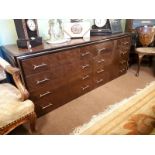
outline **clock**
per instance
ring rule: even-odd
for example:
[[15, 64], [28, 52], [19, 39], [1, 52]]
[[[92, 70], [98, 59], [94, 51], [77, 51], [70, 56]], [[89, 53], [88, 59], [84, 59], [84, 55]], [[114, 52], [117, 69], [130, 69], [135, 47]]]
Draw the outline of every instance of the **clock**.
[[108, 19], [94, 19], [94, 25], [92, 25], [92, 29], [91, 29], [90, 33], [92, 36], [95, 35], [106, 35], [111, 34], [111, 32], [110, 23]]
[[29, 48], [37, 46], [42, 44], [42, 37], [39, 36], [38, 26], [37, 24], [37, 20], [35, 19], [14, 19], [14, 21], [15, 25], [18, 38], [17, 42], [17, 46], [20, 48]]
[[90, 38], [90, 27], [91, 27], [89, 22], [85, 21], [81, 22], [67, 22], [63, 24], [64, 38], [68, 39], [73, 38], [71, 39], [76, 38]]
[[83, 29], [81, 25], [79, 24], [74, 24], [71, 28], [71, 32], [74, 34], [80, 34], [81, 33]]
[[35, 31], [36, 29], [36, 25], [34, 20], [30, 19], [28, 19], [27, 22], [27, 27], [28, 27], [30, 31]]
[[95, 19], [94, 23], [95, 23], [96, 26], [101, 28], [101, 27], [105, 26], [105, 25], [107, 21], [107, 19]]

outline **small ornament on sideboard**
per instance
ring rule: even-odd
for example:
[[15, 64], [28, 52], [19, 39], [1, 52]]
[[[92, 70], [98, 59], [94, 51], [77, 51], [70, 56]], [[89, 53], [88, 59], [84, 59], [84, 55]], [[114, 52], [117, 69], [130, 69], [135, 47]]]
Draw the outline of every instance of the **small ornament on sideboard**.
[[29, 48], [34, 47], [42, 44], [42, 37], [39, 36], [38, 26], [37, 24], [37, 20], [35, 19], [14, 19], [14, 21], [17, 33], [18, 38], [17, 42], [17, 46], [20, 48], [26, 48], [31, 49]]
[[102, 36], [114, 34], [118, 33], [122, 33], [121, 19], [94, 19], [94, 24], [92, 26], [91, 31], [91, 35], [94, 36]]
[[90, 32], [91, 36], [98, 36], [107, 35], [111, 34], [111, 31], [109, 19], [94, 19], [94, 24], [93, 24]]

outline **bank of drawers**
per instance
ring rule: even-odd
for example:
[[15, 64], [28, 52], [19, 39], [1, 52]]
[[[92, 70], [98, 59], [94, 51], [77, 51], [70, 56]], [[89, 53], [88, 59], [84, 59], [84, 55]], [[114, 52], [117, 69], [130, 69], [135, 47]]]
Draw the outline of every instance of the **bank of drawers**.
[[54, 109], [67, 102], [70, 100], [69, 87], [70, 79], [71, 79], [80, 73], [80, 71], [78, 68], [80, 65], [79, 57], [80, 59], [80, 52], [79, 54], [80, 49], [76, 48], [69, 51], [65, 51], [51, 54], [49, 55], [41, 56], [22, 61], [22, 65], [25, 76], [25, 80], [26, 86], [30, 93], [30, 97], [34, 102], [36, 105], [37, 114], [41, 115], [49, 111]]
[[123, 38], [118, 40], [118, 47], [120, 60], [119, 61], [119, 67], [120, 65], [119, 69], [119, 73], [120, 75], [125, 73], [127, 71], [128, 63], [128, 57], [130, 45], [130, 39], [128, 36], [127, 38]]
[[[82, 48], [76, 48], [71, 50], [63, 51], [51, 54], [45, 55], [23, 60], [22, 63], [23, 72], [25, 79], [26, 86], [30, 93], [30, 97], [34, 102], [36, 106], [37, 114], [42, 115], [66, 103], [95, 88], [113, 79], [110, 77], [111, 71], [113, 58], [115, 47], [114, 41], [108, 41], [101, 43], [80, 47]], [[126, 69], [127, 61], [128, 53], [127, 55], [128, 50], [126, 47], [127, 43], [125, 39], [120, 39], [118, 48], [119, 48], [119, 71], [123, 74]]]

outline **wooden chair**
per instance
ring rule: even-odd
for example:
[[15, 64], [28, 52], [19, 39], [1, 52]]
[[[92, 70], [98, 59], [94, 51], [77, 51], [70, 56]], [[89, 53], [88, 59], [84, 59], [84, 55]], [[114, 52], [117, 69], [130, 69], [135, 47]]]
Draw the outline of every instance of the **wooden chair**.
[[154, 41], [155, 29], [155, 28], [151, 26], [142, 26], [144, 27], [140, 27], [136, 29], [138, 34], [139, 41], [142, 45], [143, 47], [136, 48], [136, 52], [138, 55], [138, 66], [136, 76], [139, 76], [140, 67], [142, 59], [145, 55], [155, 55], [155, 47], [147, 47]]
[[7, 72], [12, 75], [13, 78], [16, 85], [16, 87], [11, 84], [7, 83], [4, 83], [0, 84], [0, 134], [7, 134], [15, 128], [20, 125], [29, 121], [30, 123], [30, 128], [32, 132], [35, 131], [35, 126], [36, 114], [34, 110], [34, 105], [32, 101], [28, 100], [29, 94], [28, 92], [22, 84], [20, 80], [20, 73], [19, 69], [11, 66], [10, 64], [0, 57], [0, 66]]

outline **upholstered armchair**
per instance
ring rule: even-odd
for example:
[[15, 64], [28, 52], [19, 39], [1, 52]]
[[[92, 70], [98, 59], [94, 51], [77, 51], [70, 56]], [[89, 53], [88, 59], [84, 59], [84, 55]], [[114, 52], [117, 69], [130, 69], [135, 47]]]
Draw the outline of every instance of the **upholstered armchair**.
[[29, 121], [30, 125], [31, 132], [35, 131], [35, 125], [36, 115], [34, 109], [34, 105], [32, 101], [28, 100], [29, 94], [25, 87], [22, 84], [20, 78], [20, 70], [17, 68], [13, 67], [6, 61], [0, 57], [0, 67], [1, 67], [8, 73], [12, 75], [16, 87], [13, 85], [9, 83], [4, 83], [0, 84], [0, 134], [7, 134], [18, 126]]

